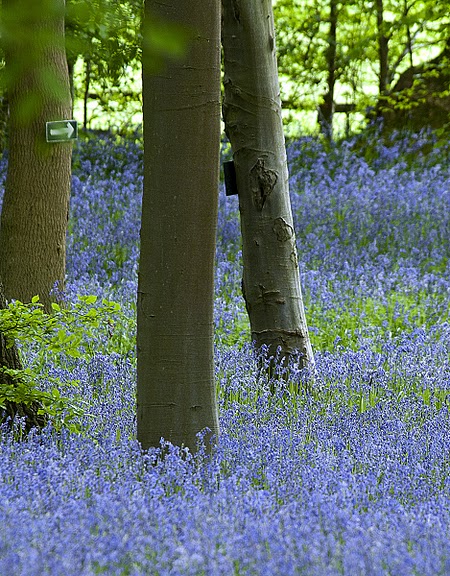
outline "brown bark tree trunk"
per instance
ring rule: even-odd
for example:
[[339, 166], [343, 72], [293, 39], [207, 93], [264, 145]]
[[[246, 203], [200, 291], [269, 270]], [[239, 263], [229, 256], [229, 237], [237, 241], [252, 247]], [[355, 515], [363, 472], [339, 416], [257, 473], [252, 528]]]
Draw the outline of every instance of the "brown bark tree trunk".
[[45, 139], [46, 122], [71, 118], [71, 103], [68, 70], [64, 46], [64, 0], [3, 0], [3, 13], [6, 25], [5, 48], [9, 107], [10, 105], [8, 170], [0, 226], [0, 275], [3, 279], [6, 298], [28, 301], [37, 293], [49, 311], [51, 299], [49, 295], [56, 282], [63, 289], [65, 273], [65, 247], [71, 179], [72, 143], [47, 143]]
[[223, 110], [226, 131], [231, 143], [236, 172], [243, 244], [243, 292], [250, 321], [252, 337], [257, 347], [268, 346], [270, 356], [275, 354], [280, 346], [282, 359], [301, 352], [303, 366], [314, 364], [302, 299], [296, 243], [289, 193], [288, 171], [282, 122], [272, 9], [271, 0], [222, 0], [223, 12], [222, 42], [224, 50], [224, 82], [225, 92]]
[[159, 445], [161, 436], [175, 444], [187, 446], [193, 451], [197, 446], [196, 434], [208, 427], [214, 435], [218, 435], [218, 420], [215, 394], [213, 334], [214, 265], [218, 194], [220, 133], [220, 0], [148, 0], [145, 7], [156, 17], [173, 22], [195, 32], [184, 56], [168, 62], [163, 71], [155, 75], [149, 74], [144, 57], [143, 86], [144, 136], [144, 186], [137, 308], [137, 437], [144, 449]]

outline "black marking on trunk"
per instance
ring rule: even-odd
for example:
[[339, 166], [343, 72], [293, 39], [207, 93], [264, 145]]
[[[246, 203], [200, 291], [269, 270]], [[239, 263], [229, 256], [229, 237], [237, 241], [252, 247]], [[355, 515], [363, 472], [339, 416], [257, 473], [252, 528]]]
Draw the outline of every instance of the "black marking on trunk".
[[234, 161], [228, 161], [223, 163], [224, 176], [225, 184], [225, 191], [227, 196], [237, 195], [238, 193], [236, 173]]

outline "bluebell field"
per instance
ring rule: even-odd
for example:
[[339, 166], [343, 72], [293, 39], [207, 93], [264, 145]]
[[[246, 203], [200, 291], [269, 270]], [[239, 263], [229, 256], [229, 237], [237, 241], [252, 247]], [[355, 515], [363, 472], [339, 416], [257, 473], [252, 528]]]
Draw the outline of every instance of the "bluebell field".
[[[82, 359], [46, 358], [48, 373], [60, 379], [61, 392], [83, 407], [81, 435], [49, 428], [20, 442], [4, 431], [0, 439], [0, 576], [176, 575], [359, 576], [450, 575], [450, 146], [426, 134], [393, 137], [387, 142], [357, 138], [327, 147], [313, 138], [303, 138], [288, 147], [291, 189], [305, 304], [317, 365], [315, 388], [311, 394], [302, 389], [303, 374], [292, 368], [287, 379], [272, 383], [257, 372], [258, 361], [248, 341], [248, 325], [240, 292], [241, 258], [237, 199], [220, 192], [215, 305], [217, 388], [222, 432], [215, 455], [208, 461], [201, 450], [194, 456], [170, 445], [163, 460], [156, 449], [143, 456], [135, 439], [135, 301], [142, 186], [142, 146], [137, 139], [122, 140], [105, 136], [79, 144], [75, 154], [68, 246], [67, 305], [79, 294], [94, 294], [120, 302], [123, 313], [110, 320], [109, 328], [88, 342]], [[23, 350], [26, 362], [33, 363], [33, 347]]]

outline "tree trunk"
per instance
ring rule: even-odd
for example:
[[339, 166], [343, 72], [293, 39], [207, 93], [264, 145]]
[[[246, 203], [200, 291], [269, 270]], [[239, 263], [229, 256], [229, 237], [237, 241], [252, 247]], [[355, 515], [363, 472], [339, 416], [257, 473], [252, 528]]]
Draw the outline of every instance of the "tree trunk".
[[49, 294], [56, 283], [63, 289], [65, 273], [65, 246], [71, 178], [71, 143], [45, 143], [46, 122], [70, 118], [71, 104], [68, 70], [64, 47], [64, 0], [3, 0], [3, 11], [8, 30], [5, 40], [6, 70], [9, 84], [8, 99], [10, 108], [9, 127], [9, 160], [0, 229], [0, 275], [3, 279], [6, 297], [28, 301], [38, 293], [48, 312], [51, 306]]
[[275, 355], [279, 346], [283, 357], [289, 358], [293, 353], [302, 353], [303, 365], [313, 365], [313, 355], [308, 333], [301, 291], [296, 243], [290, 201], [287, 163], [281, 113], [281, 106], [274, 36], [272, 5], [270, 0], [223, 0], [223, 27], [222, 38], [225, 70], [224, 81], [225, 92], [223, 110], [226, 132], [232, 145], [239, 198], [243, 244], [243, 292], [250, 320], [252, 336], [258, 348], [267, 344], [270, 355]]
[[85, 61], [85, 85], [83, 99], [83, 124], [84, 130], [88, 130], [88, 105], [90, 88], [91, 80], [91, 62], [90, 58]]
[[387, 135], [394, 130], [407, 130], [418, 132], [426, 127], [435, 130], [441, 130], [449, 123], [450, 115], [450, 96], [447, 91], [450, 84], [450, 38], [445, 48], [440, 54], [431, 60], [405, 70], [390, 91], [390, 97], [388, 102], [383, 102], [378, 106], [379, 114], [383, 116], [383, 129]]
[[388, 59], [389, 55], [389, 38], [386, 33], [386, 24], [384, 20], [384, 0], [376, 0], [377, 29], [378, 37], [379, 70], [379, 95], [381, 99], [386, 96], [388, 91], [389, 77], [389, 63]]
[[[0, 424], [7, 422], [11, 427], [16, 416], [25, 417], [25, 433], [28, 433], [33, 427], [41, 428], [45, 426], [46, 422], [46, 417], [42, 414], [37, 414], [40, 407], [35, 401], [29, 405], [5, 401], [5, 408], [0, 408]], [[22, 370], [19, 354], [16, 346], [11, 347], [7, 347], [4, 335], [0, 331], [0, 385], [15, 386], [15, 381], [11, 376], [4, 373], [2, 368], [18, 370]], [[6, 303], [3, 286], [0, 280], [0, 309], [5, 308]]]
[[67, 57], [68, 74], [69, 80], [69, 86], [71, 101], [71, 117], [73, 117], [74, 109], [75, 94], [74, 75], [74, 70], [76, 62], [76, 58]]
[[331, 142], [333, 135], [334, 96], [336, 77], [336, 59], [337, 37], [337, 29], [338, 13], [336, 0], [330, 0], [330, 7], [329, 22], [330, 26], [328, 40], [328, 46], [326, 51], [327, 71], [327, 83], [328, 87], [327, 92], [324, 96], [324, 101], [320, 108], [319, 120], [321, 132]]
[[176, 444], [196, 450], [198, 432], [208, 427], [214, 435], [218, 435], [218, 420], [215, 393], [213, 347], [213, 322], [214, 266], [219, 174], [220, 121], [220, 0], [171, 0], [161, 3], [156, 0], [147, 0], [146, 7], [152, 15], [196, 31], [184, 57], [170, 61], [158, 75], [149, 75], [144, 54], [143, 91], [144, 135], [144, 187], [137, 309], [137, 436], [143, 448], [159, 445], [161, 437]]

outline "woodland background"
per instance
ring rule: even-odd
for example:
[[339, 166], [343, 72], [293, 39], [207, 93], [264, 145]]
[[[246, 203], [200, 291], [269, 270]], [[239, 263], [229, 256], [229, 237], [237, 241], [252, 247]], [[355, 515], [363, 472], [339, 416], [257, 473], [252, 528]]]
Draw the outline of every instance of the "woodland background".
[[[274, 4], [278, 57], [284, 115], [288, 137], [314, 132], [320, 123], [334, 121], [336, 134], [340, 135], [364, 128], [368, 115], [382, 113], [389, 125], [398, 128], [407, 127], [417, 130], [427, 124], [437, 129], [448, 123], [449, 101], [449, 19], [447, 1], [390, 0], [324, 1], [277, 0]], [[72, 82], [76, 116], [85, 128], [130, 130], [142, 120], [141, 71], [141, 29], [143, 6], [139, 0], [118, 3], [107, 0], [95, 0], [87, 10], [82, 0], [69, 0], [67, 4], [68, 14], [66, 18], [67, 54]], [[183, 49], [183, 35], [177, 30], [169, 30], [160, 22], [159, 36], [153, 31], [155, 45], [165, 50], [177, 54]]]

